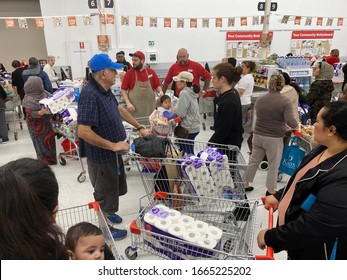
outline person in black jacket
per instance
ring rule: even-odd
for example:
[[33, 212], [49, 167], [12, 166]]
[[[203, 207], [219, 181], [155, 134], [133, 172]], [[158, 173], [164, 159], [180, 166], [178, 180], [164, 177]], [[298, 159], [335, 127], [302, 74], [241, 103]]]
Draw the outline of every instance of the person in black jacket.
[[220, 63], [214, 67], [213, 72], [213, 79], [212, 79], [214, 87], [220, 91], [220, 95], [216, 100], [216, 105], [215, 122], [214, 127], [215, 131], [209, 141], [209, 142], [227, 145], [234, 145], [241, 148], [243, 130], [242, 121], [242, 110], [240, 98], [238, 93], [234, 88], [237, 82], [241, 79], [242, 69], [241, 67], [234, 67], [228, 63]]
[[6, 110], [5, 100], [7, 96], [7, 94], [5, 90], [3, 88], [1, 84], [0, 85], [0, 138], [2, 138], [2, 140], [0, 143], [1, 144], [6, 144], [9, 140], [8, 135], [8, 131], [6, 119], [5, 108]]
[[275, 253], [284, 250], [288, 250], [288, 258], [293, 260], [304, 259], [308, 260], [347, 259], [347, 193], [346, 189], [347, 183], [347, 118], [347, 101], [337, 101], [326, 104], [317, 114], [317, 121], [314, 125], [314, 139], [319, 145], [303, 159], [300, 165], [288, 182], [287, 186], [273, 195], [266, 197], [265, 206], [268, 210], [270, 204], [274, 206], [274, 210], [278, 210], [278, 226], [272, 229], [260, 231], [257, 238], [259, 249], [268, 246], [273, 248]]

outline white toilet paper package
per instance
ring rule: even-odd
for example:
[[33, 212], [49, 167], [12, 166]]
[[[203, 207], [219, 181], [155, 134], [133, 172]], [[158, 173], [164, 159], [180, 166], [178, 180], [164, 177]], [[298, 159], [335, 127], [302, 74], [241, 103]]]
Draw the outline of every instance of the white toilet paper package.
[[[144, 239], [147, 245], [159, 252], [173, 259], [186, 259], [186, 256], [192, 256], [198, 258], [203, 258], [212, 257], [216, 253], [210, 249], [219, 250], [221, 246], [222, 231], [216, 227], [210, 226], [205, 222], [197, 220], [192, 217], [187, 215], [183, 215], [179, 212], [161, 205], [157, 205], [147, 212], [144, 217], [144, 228], [156, 234], [151, 234], [151, 238]], [[182, 240], [195, 244], [195, 245], [184, 243]], [[160, 235], [168, 237], [168, 239], [162, 237], [156, 235]]]
[[64, 88], [60, 88], [56, 91], [54, 93], [52, 96], [45, 98], [39, 101], [40, 106], [46, 108], [47, 108], [54, 114], [58, 113], [66, 109], [68, 105], [72, 103], [75, 99], [74, 90], [72, 87], [68, 87]]
[[191, 194], [199, 196], [216, 197], [226, 197], [228, 193], [230, 193], [234, 187], [233, 180], [229, 168], [228, 157], [215, 147], [209, 147], [199, 152], [197, 156], [184, 156], [180, 162], [183, 179], [187, 182], [186, 185]]
[[213, 179], [210, 175], [210, 172], [205, 163], [202, 159], [193, 155], [187, 155], [177, 162], [181, 167], [182, 178], [186, 181], [186, 185], [191, 194], [199, 196], [203, 196], [216, 197], [216, 190], [215, 185]]

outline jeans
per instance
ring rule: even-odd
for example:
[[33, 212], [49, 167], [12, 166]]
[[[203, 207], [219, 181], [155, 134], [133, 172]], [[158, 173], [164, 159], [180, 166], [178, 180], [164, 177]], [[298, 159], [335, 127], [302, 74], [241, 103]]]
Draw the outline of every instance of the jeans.
[[[182, 139], [180, 139], [180, 147], [183, 152], [183, 154], [194, 154], [194, 142], [192, 141], [185, 141]], [[199, 133], [199, 132], [195, 133], [189, 133], [187, 139], [190, 140], [194, 140]]]

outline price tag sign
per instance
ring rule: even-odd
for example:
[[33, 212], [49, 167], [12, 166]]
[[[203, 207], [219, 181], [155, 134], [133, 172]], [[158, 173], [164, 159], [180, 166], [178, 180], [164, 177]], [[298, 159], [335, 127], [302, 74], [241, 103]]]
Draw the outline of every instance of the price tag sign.
[[88, 5], [90, 9], [97, 9], [97, 7], [98, 9], [97, 0], [88, 0]]
[[105, 0], [105, 5], [104, 3], [105, 8], [113, 8], [114, 6], [114, 1], [112, 0]]

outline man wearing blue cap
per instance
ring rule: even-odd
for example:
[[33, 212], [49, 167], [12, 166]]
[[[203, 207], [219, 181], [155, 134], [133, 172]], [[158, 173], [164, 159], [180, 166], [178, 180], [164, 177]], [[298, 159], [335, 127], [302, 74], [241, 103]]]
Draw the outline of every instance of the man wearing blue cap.
[[[90, 62], [90, 67], [92, 72], [89, 77], [89, 83], [82, 89], [78, 103], [78, 135], [80, 140], [79, 144], [81, 157], [87, 157], [88, 170], [91, 182], [94, 188], [94, 199], [99, 202], [102, 210], [109, 224], [118, 224], [122, 222], [122, 218], [115, 213], [119, 208], [119, 196], [127, 194], [127, 186], [122, 157], [116, 152], [129, 151], [129, 145], [126, 141], [126, 133], [122, 123], [122, 119], [134, 126], [140, 133], [143, 137], [147, 135], [146, 129], [139, 124], [132, 115], [119, 104], [110, 89], [114, 83], [117, 70], [123, 68], [123, 65], [112, 61], [107, 54], [98, 54], [93, 56]], [[128, 231], [110, 227], [114, 240], [120, 240], [126, 237]]]

